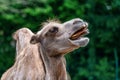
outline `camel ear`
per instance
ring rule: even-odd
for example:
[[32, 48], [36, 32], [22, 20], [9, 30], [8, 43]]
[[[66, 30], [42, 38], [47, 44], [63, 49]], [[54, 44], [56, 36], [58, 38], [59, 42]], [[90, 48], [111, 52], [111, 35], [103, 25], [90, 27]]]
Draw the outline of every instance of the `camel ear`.
[[33, 35], [31, 38], [30, 42], [31, 44], [35, 44], [39, 42], [39, 39], [37, 35]]

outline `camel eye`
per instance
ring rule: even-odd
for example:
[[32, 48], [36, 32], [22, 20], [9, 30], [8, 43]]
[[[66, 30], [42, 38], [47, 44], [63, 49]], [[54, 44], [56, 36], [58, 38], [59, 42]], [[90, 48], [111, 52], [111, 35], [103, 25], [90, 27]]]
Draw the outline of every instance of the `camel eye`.
[[51, 33], [57, 33], [58, 31], [58, 27], [53, 27], [48, 31]]

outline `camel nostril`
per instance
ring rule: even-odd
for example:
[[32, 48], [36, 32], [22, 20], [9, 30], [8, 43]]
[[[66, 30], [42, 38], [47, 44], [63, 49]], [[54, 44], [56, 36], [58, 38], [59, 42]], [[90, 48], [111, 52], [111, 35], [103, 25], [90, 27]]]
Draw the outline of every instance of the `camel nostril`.
[[76, 20], [73, 22], [73, 24], [77, 24], [83, 22], [80, 20]]

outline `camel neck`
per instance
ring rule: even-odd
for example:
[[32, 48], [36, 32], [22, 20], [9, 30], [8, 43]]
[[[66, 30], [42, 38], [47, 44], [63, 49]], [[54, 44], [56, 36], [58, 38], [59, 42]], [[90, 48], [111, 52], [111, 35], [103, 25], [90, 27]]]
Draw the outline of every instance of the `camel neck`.
[[40, 45], [39, 48], [40, 51], [39, 51], [41, 55], [44, 65], [46, 73], [45, 80], [67, 80], [66, 73], [67, 75], [66, 70], [65, 61], [64, 56], [52, 56], [52, 57], [47, 54], [52, 54], [48, 52], [47, 51], [44, 46]]

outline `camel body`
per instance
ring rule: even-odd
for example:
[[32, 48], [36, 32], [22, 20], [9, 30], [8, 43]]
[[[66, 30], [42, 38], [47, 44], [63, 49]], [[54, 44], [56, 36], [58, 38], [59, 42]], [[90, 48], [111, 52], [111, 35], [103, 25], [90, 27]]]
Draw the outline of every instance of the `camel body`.
[[87, 45], [89, 41], [89, 38], [82, 36], [88, 34], [88, 30], [87, 28], [88, 24], [82, 20], [78, 18], [75, 19], [73, 19], [64, 23], [59, 23], [55, 21], [49, 22], [44, 24], [43, 26], [44, 26], [41, 30], [37, 32], [37, 34], [32, 33], [28, 28], [23, 28], [18, 30], [14, 33], [13, 37], [16, 41], [16, 59], [14, 65], [9, 69], [2, 75], [1, 80], [70, 80], [70, 78], [67, 73], [66, 68], [66, 61], [64, 57], [65, 54], [70, 52], [80, 47], [83, 47]]

